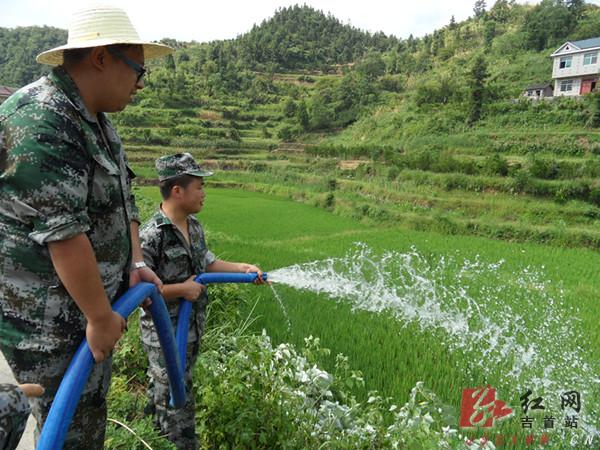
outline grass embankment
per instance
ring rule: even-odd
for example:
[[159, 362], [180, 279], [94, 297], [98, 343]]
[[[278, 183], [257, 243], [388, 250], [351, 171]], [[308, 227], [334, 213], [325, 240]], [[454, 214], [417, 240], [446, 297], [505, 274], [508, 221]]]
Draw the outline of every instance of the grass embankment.
[[[246, 189], [272, 194], [325, 208], [345, 217], [360, 219], [366, 223], [399, 224], [418, 230], [430, 230], [450, 234], [477, 235], [512, 241], [547, 243], [566, 246], [597, 248], [600, 244], [598, 229], [600, 190], [595, 173], [598, 166], [597, 156], [572, 157], [568, 160], [535, 159], [513, 162], [516, 157], [486, 158], [479, 161], [469, 157], [467, 162], [454, 154], [438, 158], [417, 153], [408, 153], [397, 159], [398, 165], [361, 158], [351, 161], [350, 168], [344, 165], [344, 159], [333, 157], [316, 157], [300, 153], [225, 149], [217, 150], [189, 150], [219, 173], [213, 180], [223, 186], [242, 186]], [[178, 150], [164, 147], [133, 147], [129, 152], [136, 171], [142, 177], [151, 179], [155, 176], [151, 161], [157, 156]], [[572, 179], [563, 179], [569, 174], [575, 174]]]

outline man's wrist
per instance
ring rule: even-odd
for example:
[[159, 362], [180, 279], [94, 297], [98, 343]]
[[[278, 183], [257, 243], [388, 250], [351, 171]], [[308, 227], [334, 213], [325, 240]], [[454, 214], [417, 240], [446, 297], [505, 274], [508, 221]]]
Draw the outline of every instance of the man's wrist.
[[132, 263], [131, 268], [132, 272], [134, 270], [141, 269], [147, 267], [148, 267], [144, 261], [138, 261]]
[[96, 310], [87, 314], [86, 315], [86, 320], [90, 323], [95, 323], [102, 322], [108, 319], [111, 315], [113, 311], [107, 298], [106, 300], [106, 307], [104, 308], [100, 307], [99, 310]]

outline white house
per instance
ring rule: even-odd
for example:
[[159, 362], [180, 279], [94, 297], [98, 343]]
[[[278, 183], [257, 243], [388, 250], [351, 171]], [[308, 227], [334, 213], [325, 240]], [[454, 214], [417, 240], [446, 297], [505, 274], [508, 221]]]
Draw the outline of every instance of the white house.
[[542, 84], [537, 84], [531, 85], [526, 88], [523, 93], [523, 97], [532, 100], [538, 100], [553, 97], [554, 84], [548, 83], [544, 83]]
[[599, 59], [600, 45], [600, 37], [583, 40], [568, 42], [564, 44], [551, 55], [554, 59], [553, 64], [554, 96], [580, 96], [600, 89], [599, 81], [600, 75], [600, 63]]

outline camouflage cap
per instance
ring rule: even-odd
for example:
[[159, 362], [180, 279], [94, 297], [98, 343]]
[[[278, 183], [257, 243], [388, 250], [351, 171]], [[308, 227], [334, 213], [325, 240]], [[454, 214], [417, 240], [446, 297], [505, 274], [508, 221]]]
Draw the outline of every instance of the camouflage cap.
[[159, 178], [161, 182], [167, 179], [186, 174], [199, 177], [205, 177], [213, 175], [213, 172], [204, 170], [199, 164], [197, 164], [190, 153], [180, 153], [172, 155], [168, 155], [158, 158], [155, 163]]

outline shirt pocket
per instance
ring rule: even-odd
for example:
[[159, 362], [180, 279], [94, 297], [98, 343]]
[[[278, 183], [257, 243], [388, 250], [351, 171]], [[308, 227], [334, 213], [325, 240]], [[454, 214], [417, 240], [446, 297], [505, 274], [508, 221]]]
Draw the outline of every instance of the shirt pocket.
[[94, 212], [113, 211], [119, 205], [123, 203], [121, 192], [121, 172], [116, 164], [104, 154], [94, 154], [93, 157], [94, 170], [90, 188], [89, 209]]
[[163, 283], [166, 279], [171, 282], [179, 282], [184, 280], [191, 276], [190, 270], [191, 270], [188, 252], [182, 247], [172, 247], [164, 250], [164, 270], [163, 272], [164, 276]]

